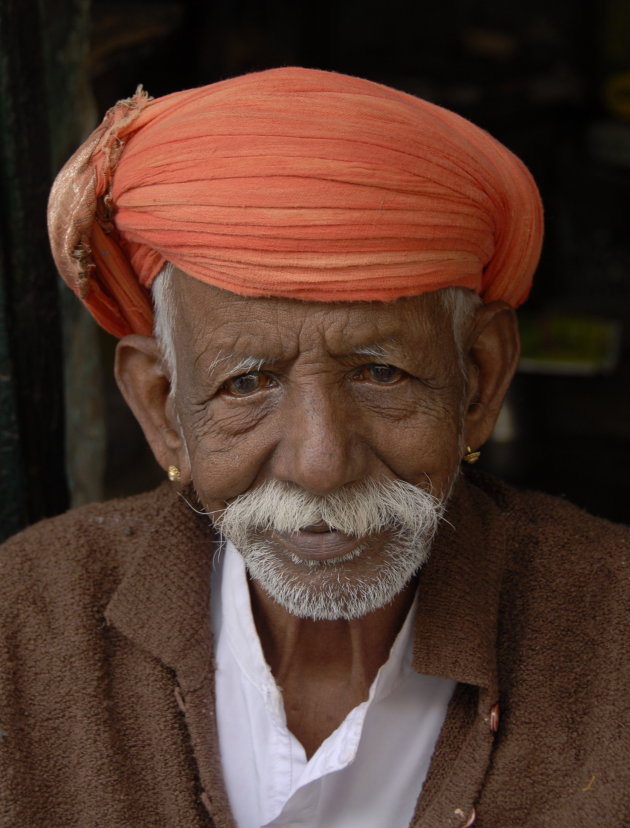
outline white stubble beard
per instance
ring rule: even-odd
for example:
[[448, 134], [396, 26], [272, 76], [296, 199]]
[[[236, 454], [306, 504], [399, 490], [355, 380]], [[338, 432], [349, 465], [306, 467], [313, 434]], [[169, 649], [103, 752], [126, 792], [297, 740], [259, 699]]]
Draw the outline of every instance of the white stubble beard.
[[[224, 537], [230, 540], [242, 555], [249, 574], [272, 598], [292, 615], [317, 620], [356, 619], [385, 606], [399, 594], [427, 561], [435, 534], [444, 511], [445, 499], [440, 500], [428, 492], [402, 480], [368, 481], [323, 496], [313, 495], [290, 483], [271, 481], [236, 498], [214, 521]], [[323, 520], [330, 527], [346, 534], [367, 540], [347, 555], [321, 561], [304, 560], [296, 555], [277, 551], [279, 545], [260, 535], [276, 532], [290, 534]], [[370, 536], [386, 531], [390, 536], [381, 549], [377, 561], [369, 561]]]

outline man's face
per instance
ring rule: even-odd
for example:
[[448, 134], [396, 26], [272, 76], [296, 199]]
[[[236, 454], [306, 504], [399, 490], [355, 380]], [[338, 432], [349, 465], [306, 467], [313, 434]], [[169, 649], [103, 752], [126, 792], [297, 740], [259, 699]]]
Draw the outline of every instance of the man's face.
[[[239, 297], [176, 273], [177, 315], [174, 340], [177, 363], [176, 407], [189, 456], [193, 484], [206, 510], [217, 513], [244, 493], [265, 492], [268, 487], [320, 498], [361, 494], [374, 482], [387, 485], [399, 480], [442, 499], [446, 498], [459, 466], [463, 380], [459, 369], [451, 322], [434, 294], [389, 303], [321, 303]], [[329, 586], [342, 570], [344, 578], [376, 578], [392, 549], [392, 528], [370, 527], [367, 537], [347, 536], [342, 530], [331, 531], [317, 510], [295, 531], [264, 531], [265, 555], [273, 557], [282, 572], [297, 577], [314, 578], [314, 568], [325, 570]]]

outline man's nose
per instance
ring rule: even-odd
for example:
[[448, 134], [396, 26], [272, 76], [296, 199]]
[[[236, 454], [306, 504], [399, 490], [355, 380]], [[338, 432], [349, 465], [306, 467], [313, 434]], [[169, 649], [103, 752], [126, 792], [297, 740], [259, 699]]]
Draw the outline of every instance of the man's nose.
[[281, 433], [272, 462], [272, 471], [275, 478], [292, 482], [315, 494], [325, 495], [341, 487], [370, 475], [371, 463], [369, 447], [360, 437], [349, 401], [340, 400], [333, 394], [312, 392], [306, 395], [292, 394], [284, 401]]

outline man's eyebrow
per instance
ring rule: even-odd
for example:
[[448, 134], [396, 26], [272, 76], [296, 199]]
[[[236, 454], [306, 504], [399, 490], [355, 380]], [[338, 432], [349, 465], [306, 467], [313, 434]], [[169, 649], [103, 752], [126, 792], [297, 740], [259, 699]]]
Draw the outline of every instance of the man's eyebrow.
[[[234, 375], [258, 371], [265, 365], [269, 365], [276, 361], [272, 358], [256, 355], [245, 355], [222, 351], [209, 363], [207, 370], [210, 374], [218, 370], [227, 370]], [[377, 342], [350, 348], [342, 354], [336, 356], [363, 356], [383, 361], [399, 343], [395, 338], [390, 338], [382, 342]]]
[[348, 355], [351, 356], [356, 355], [369, 357], [381, 360], [386, 359], [391, 350], [396, 348], [398, 345], [397, 339], [391, 338], [382, 343], [372, 343], [357, 347], [349, 350]]
[[230, 373], [235, 375], [247, 373], [260, 370], [264, 364], [269, 364], [271, 360], [263, 357], [252, 355], [248, 355], [244, 356], [232, 353], [220, 353], [212, 360], [208, 367], [208, 373], [212, 373], [221, 368], [228, 369]]

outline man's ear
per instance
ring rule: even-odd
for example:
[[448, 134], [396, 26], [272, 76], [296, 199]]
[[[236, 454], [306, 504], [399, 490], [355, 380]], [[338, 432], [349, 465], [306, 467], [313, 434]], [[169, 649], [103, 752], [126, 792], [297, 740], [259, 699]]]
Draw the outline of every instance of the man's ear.
[[120, 391], [139, 423], [159, 465], [167, 472], [169, 465], [175, 465], [181, 471], [181, 483], [190, 481], [190, 465], [187, 450], [176, 414], [171, 392], [170, 379], [163, 365], [159, 348], [155, 338], [133, 334], [122, 338], [117, 345], [114, 372]]
[[520, 342], [515, 310], [504, 302], [495, 302], [479, 307], [467, 344], [468, 383], [463, 425], [463, 444], [477, 450], [490, 437], [507, 391], [517, 367], [520, 354]]

